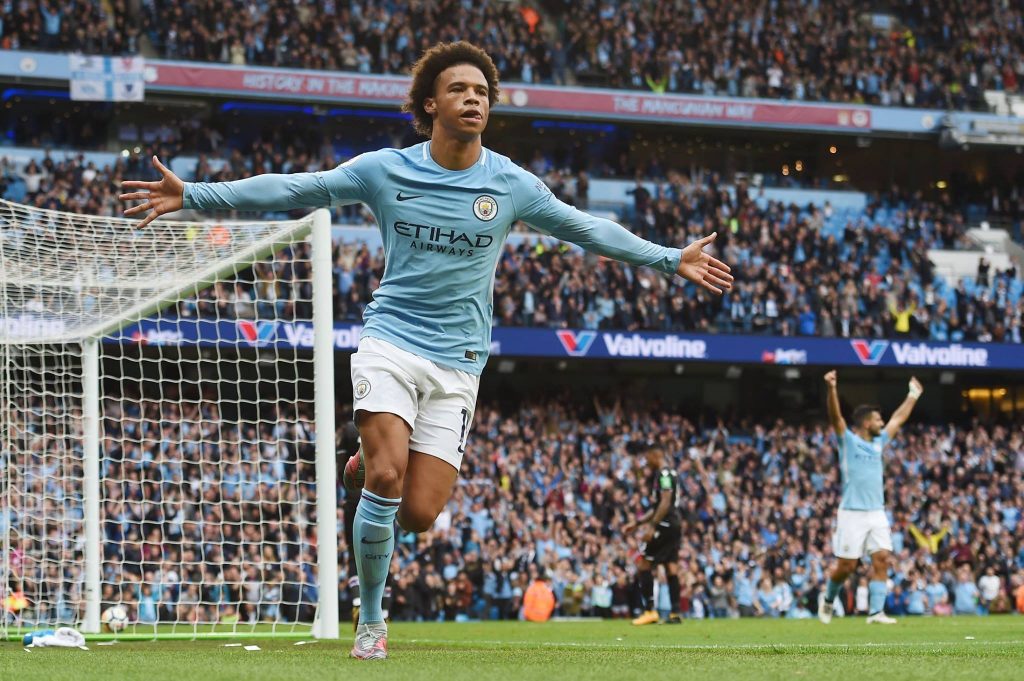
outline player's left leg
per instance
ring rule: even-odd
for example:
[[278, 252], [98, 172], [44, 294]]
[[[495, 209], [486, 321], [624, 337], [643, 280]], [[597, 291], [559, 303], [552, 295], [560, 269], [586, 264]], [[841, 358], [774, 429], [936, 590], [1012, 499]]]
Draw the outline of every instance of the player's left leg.
[[889, 550], [878, 550], [871, 554], [871, 559], [869, 589], [869, 615], [867, 619], [867, 623], [895, 624], [897, 620], [886, 615], [884, 611], [885, 602], [887, 595], [887, 583], [889, 563], [891, 554]]
[[459, 472], [472, 426], [480, 377], [424, 361], [424, 387], [409, 444], [408, 465], [402, 493], [403, 499], [398, 515], [398, 523], [404, 530], [419, 533], [429, 529], [450, 498]]
[[860, 559], [865, 553], [870, 526], [863, 512], [839, 509], [832, 539], [833, 554], [837, 560], [829, 579], [823, 599], [819, 603], [818, 615], [821, 622], [827, 624], [831, 622], [834, 610], [834, 602], [846, 580], [856, 572]]
[[402, 503], [398, 511], [397, 521], [405, 531], [420, 533], [429, 529], [450, 498], [459, 472], [453, 465], [438, 457], [415, 451], [410, 451], [408, 465], [405, 475]]
[[666, 577], [670, 600], [670, 612], [668, 620], [669, 623], [681, 623], [681, 616], [679, 611], [680, 593], [679, 565], [678, 558], [665, 564], [667, 577]]
[[884, 610], [887, 593], [887, 582], [891, 553], [893, 548], [890, 525], [884, 510], [867, 512], [867, 524], [869, 529], [865, 538], [865, 551], [871, 558], [869, 589], [869, 616], [866, 622], [874, 624], [894, 624], [898, 621], [886, 615]]

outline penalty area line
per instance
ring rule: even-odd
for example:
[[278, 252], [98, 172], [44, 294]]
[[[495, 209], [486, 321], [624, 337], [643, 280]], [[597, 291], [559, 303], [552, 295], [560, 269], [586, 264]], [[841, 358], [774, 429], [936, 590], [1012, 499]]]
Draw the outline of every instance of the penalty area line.
[[1024, 644], [1024, 640], [982, 641], [922, 641], [877, 643], [873, 642], [843, 643], [787, 643], [765, 644], [752, 643], [744, 644], [632, 644], [625, 642], [612, 642], [608, 643], [590, 642], [501, 641], [497, 640], [470, 640], [415, 638], [404, 642], [414, 644], [448, 645], [466, 647], [486, 647], [494, 646], [520, 648], [572, 648], [595, 649], [633, 649], [709, 651], [803, 649], [848, 649], [923, 648], [947, 646], [966, 646], [1019, 645]]

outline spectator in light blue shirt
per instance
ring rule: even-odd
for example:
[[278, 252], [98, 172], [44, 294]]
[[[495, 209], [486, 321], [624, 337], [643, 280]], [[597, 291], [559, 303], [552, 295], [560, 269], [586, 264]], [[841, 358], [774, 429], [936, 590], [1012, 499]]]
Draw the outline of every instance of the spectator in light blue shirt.
[[158, 618], [157, 614], [156, 599], [153, 593], [153, 587], [148, 584], [143, 584], [141, 588], [141, 592], [139, 596], [138, 613], [138, 621], [141, 623], [156, 623]]
[[957, 586], [956, 584], [954, 595], [954, 613], [960, 615], [973, 615], [977, 614], [977, 608], [979, 591], [975, 583], [969, 568], [965, 566], [960, 571]]
[[741, 616], [748, 617], [754, 616], [755, 612], [754, 602], [755, 594], [754, 586], [750, 578], [747, 568], [743, 566], [737, 568], [734, 577], [734, 594]]
[[765, 616], [774, 618], [779, 616], [777, 595], [769, 579], [766, 576], [762, 581], [757, 593], [757, 599], [761, 610]]
[[48, 40], [54, 41], [51, 46], [55, 47], [61, 28], [62, 14], [62, 10], [51, 3], [45, 3], [40, 8], [40, 12], [43, 18], [43, 31]]
[[906, 615], [923, 615], [926, 613], [927, 599], [926, 591], [918, 586], [913, 586], [907, 595]]
[[934, 612], [935, 606], [945, 598], [948, 598], [949, 594], [948, 590], [939, 577], [937, 571], [932, 577], [930, 582], [925, 589], [928, 601], [927, 606], [929, 612]]

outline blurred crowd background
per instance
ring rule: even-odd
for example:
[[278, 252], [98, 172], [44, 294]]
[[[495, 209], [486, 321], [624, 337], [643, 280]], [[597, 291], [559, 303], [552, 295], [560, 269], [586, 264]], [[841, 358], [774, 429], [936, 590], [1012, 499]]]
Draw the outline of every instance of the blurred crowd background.
[[170, 59], [396, 74], [407, 73], [422, 50], [439, 41], [465, 39], [485, 48], [494, 58], [503, 80], [514, 82], [593, 85], [669, 92], [950, 109], [985, 109], [984, 89], [1019, 93], [1024, 78], [1024, 8], [1001, 0], [941, 0], [873, 3], [870, 12], [856, 1], [785, 0], [769, 5], [748, 0], [731, 4], [725, 12], [716, 2], [655, 0], [616, 3], [605, 0], [539, 0], [536, 4], [477, 0], [364, 0], [353, 3], [315, 0], [183, 0], [42, 0], [38, 3], [8, 2], [3, 8], [0, 48], [79, 52], [87, 54], [144, 54]]

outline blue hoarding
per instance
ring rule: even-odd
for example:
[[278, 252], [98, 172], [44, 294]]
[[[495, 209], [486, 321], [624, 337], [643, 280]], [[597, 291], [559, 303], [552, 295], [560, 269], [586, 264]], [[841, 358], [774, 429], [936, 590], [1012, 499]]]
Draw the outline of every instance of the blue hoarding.
[[[698, 334], [496, 327], [493, 332], [491, 352], [495, 356], [604, 359], [652, 360], [756, 364], [906, 367], [926, 367], [964, 369], [1024, 370], [1024, 346], [1015, 344], [941, 343], [912, 340], [895, 340]], [[107, 341], [164, 345], [307, 348], [313, 347], [313, 325], [309, 322], [257, 321], [220, 321], [185, 319], [144, 320]], [[334, 328], [334, 346], [339, 351], [355, 351], [362, 328], [359, 323], [337, 323]]]

